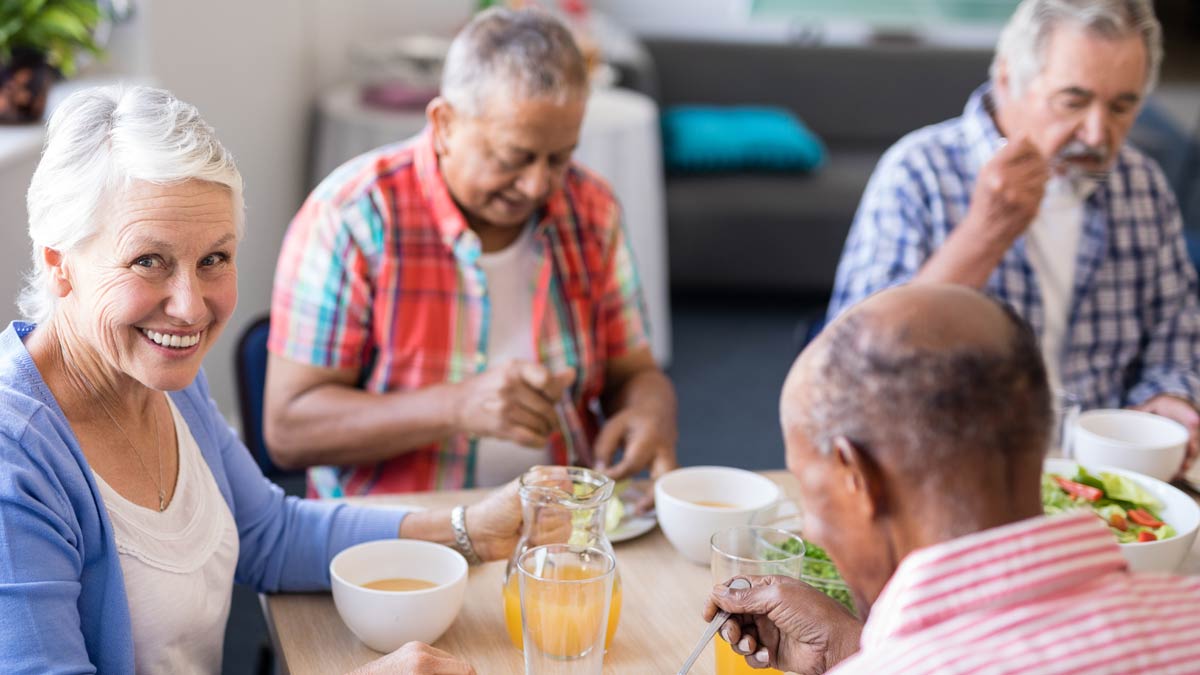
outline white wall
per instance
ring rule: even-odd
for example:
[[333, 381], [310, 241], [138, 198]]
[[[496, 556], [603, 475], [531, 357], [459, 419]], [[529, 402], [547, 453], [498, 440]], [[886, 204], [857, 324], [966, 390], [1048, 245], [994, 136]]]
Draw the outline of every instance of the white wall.
[[[22, 275], [30, 267], [30, 246], [27, 231], [27, 212], [25, 206], [25, 193], [36, 164], [38, 143], [36, 139], [26, 146], [29, 150], [6, 158], [0, 165], [0, 250], [0, 303], [7, 311], [1, 315], [0, 327], [6, 327], [9, 321], [17, 318], [15, 302], [22, 285]], [[3, 130], [0, 134], [0, 143], [13, 142], [11, 130]]]
[[224, 412], [232, 417], [237, 411], [233, 372], [233, 349], [238, 335], [251, 319], [267, 311], [275, 259], [285, 227], [302, 199], [308, 106], [313, 94], [312, 57], [308, 17], [293, 0], [209, 0], [204, 3], [164, 2], [143, 3], [140, 21], [145, 47], [145, 71], [155, 82], [196, 106], [237, 160], [246, 184], [246, 236], [239, 250], [239, 307], [226, 332], [205, 360], [214, 396]]
[[205, 362], [215, 398], [224, 413], [232, 418], [237, 413], [232, 357], [237, 337], [253, 319], [268, 312], [276, 259], [285, 228], [304, 198], [313, 102], [320, 89], [349, 75], [348, 55], [351, 45], [414, 32], [430, 31], [451, 34], [470, 16], [471, 0], [209, 0], [205, 3], [147, 2], [142, 19], [146, 45], [147, 74], [185, 100], [195, 104], [235, 156], [246, 183], [247, 235], [239, 251], [239, 306], [232, 323]]

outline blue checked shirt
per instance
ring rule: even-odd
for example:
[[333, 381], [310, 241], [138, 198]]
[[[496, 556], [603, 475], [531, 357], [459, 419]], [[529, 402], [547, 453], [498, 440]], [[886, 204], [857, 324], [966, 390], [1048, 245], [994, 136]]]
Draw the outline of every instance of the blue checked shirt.
[[[1067, 334], [1060, 359], [1063, 388], [1079, 396], [1085, 408], [1135, 406], [1162, 392], [1181, 395], [1195, 402], [1200, 399], [1200, 313], [1197, 309], [1196, 274], [1186, 252], [1179, 207], [1161, 171], [1153, 161], [1127, 145], [1122, 148], [1110, 176], [1086, 199]], [[984, 102], [990, 87], [985, 85], [972, 94], [961, 117], [915, 131], [899, 141], [881, 159], [865, 191], [839, 265], [829, 312], [830, 319], [876, 291], [909, 281], [966, 215], [977, 174], [1004, 142]], [[988, 280], [985, 291], [1012, 306], [1041, 336], [1044, 323], [1041, 295], [1021, 237], [1017, 239]]]

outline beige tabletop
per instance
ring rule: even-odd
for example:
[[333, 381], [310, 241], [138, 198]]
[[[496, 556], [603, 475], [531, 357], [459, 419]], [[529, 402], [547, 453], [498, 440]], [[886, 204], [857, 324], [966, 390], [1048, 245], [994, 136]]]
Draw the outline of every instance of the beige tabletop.
[[[690, 563], [677, 553], [657, 528], [647, 535], [614, 545], [623, 587], [623, 607], [613, 644], [605, 658], [604, 673], [676, 673], [705, 627], [700, 612], [711, 583], [708, 568]], [[340, 620], [329, 593], [262, 595], [264, 612], [282, 671], [296, 675], [344, 673], [381, 656], [360, 643]], [[501, 560], [472, 569], [464, 605], [453, 625], [434, 645], [470, 662], [481, 675], [524, 673], [521, 653], [509, 642], [502, 614], [501, 586], [505, 563]], [[369, 499], [372, 504], [408, 504], [426, 507], [447, 507], [480, 499], [487, 491], [470, 491], [409, 494]], [[785, 471], [766, 472], [793, 500], [798, 492], [795, 480]], [[698, 675], [710, 675], [715, 671], [711, 644], [690, 671]]]

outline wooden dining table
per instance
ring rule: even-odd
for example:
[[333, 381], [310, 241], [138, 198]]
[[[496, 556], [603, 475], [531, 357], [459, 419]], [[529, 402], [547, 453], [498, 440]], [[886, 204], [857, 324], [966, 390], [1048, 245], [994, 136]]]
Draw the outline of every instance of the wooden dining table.
[[[677, 553], [657, 527], [646, 535], [614, 545], [624, 596], [618, 629], [604, 662], [604, 673], [676, 673], [706, 626], [700, 614], [712, 582], [708, 567], [691, 563]], [[261, 595], [260, 599], [281, 670], [296, 675], [346, 673], [381, 656], [359, 642], [337, 615], [330, 593]], [[471, 569], [464, 606], [451, 627], [434, 645], [470, 662], [481, 675], [523, 674], [522, 654], [510, 643], [504, 624], [501, 593], [505, 561], [496, 561]], [[488, 490], [466, 490], [361, 498], [351, 501], [377, 505], [407, 505], [432, 508], [474, 503], [488, 494]], [[797, 481], [783, 470], [763, 472], [795, 503], [799, 494]], [[1200, 575], [1200, 536], [1177, 572], [1190, 575]], [[689, 672], [699, 675], [712, 675], [716, 670], [711, 643]], [[1187, 490], [1199, 503], [1200, 498], [1195, 491]]]
[[[604, 673], [675, 673], [692, 650], [706, 625], [700, 613], [712, 583], [709, 567], [693, 564], [676, 552], [658, 528], [642, 536], [614, 545], [623, 591], [623, 605], [615, 638], [604, 660]], [[260, 599], [281, 671], [295, 675], [345, 673], [382, 656], [361, 644], [340, 619], [329, 592], [317, 593], [261, 595]], [[464, 604], [455, 622], [434, 645], [472, 664], [481, 675], [518, 675], [524, 672], [522, 653], [511, 644], [504, 623], [501, 591], [506, 561], [495, 561], [471, 569]], [[465, 490], [360, 498], [354, 502], [373, 505], [410, 505], [429, 509], [476, 502], [488, 494], [488, 490]], [[778, 484], [788, 498], [794, 501], [798, 494], [796, 480], [785, 471], [770, 471], [763, 474]], [[689, 672], [699, 675], [711, 675], [716, 671], [711, 643]]]

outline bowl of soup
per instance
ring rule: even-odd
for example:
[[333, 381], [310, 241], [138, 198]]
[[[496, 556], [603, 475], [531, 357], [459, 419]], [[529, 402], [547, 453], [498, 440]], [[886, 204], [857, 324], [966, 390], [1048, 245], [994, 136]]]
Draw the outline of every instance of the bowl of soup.
[[411, 641], [434, 642], [450, 627], [462, 606], [468, 578], [468, 565], [462, 555], [447, 546], [416, 540], [392, 539], [368, 542], [349, 547], [336, 555], [330, 564], [332, 595], [338, 612], [345, 624], [365, 645], [378, 652], [388, 653]]
[[659, 526], [675, 549], [688, 560], [703, 565], [710, 564], [710, 541], [713, 533], [739, 525], [749, 524], [753, 519], [778, 506], [780, 491], [776, 484], [761, 474], [733, 467], [713, 466], [699, 466], [677, 469], [661, 476], [655, 483], [655, 506]]

